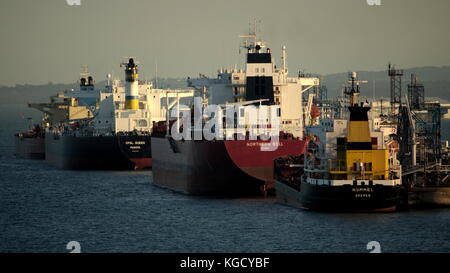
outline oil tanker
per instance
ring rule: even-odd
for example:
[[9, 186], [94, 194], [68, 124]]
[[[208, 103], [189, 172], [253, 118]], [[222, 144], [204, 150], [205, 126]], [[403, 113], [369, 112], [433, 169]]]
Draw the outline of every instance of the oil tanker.
[[322, 120], [321, 125], [307, 127], [308, 144], [304, 154], [299, 154], [295, 157], [276, 159], [275, 163], [277, 202], [309, 210], [328, 211], [386, 212], [396, 210], [401, 203], [403, 194], [401, 166], [397, 158], [398, 144], [395, 139], [385, 135], [373, 119], [369, 119], [368, 114], [370, 107], [366, 103], [358, 101], [359, 87], [355, 71], [351, 78], [352, 86], [349, 93], [350, 101], [348, 108], [350, 116], [348, 120]]
[[138, 81], [138, 65], [133, 58], [129, 58], [121, 64], [125, 72], [125, 82], [118, 79], [113, 80], [108, 73], [106, 87], [98, 93], [95, 110], [92, 117], [62, 122], [51, 127], [46, 133], [46, 161], [55, 166], [65, 169], [85, 169], [110, 170], [139, 169], [152, 168], [152, 153], [150, 140], [153, 123], [164, 119], [165, 111], [161, 105], [165, 98], [179, 92], [178, 97], [183, 97], [189, 91], [183, 90], [169, 90], [153, 88], [152, 83], [147, 81]]
[[66, 91], [55, 94], [50, 97], [50, 101], [45, 103], [29, 103], [28, 107], [41, 111], [43, 114], [42, 121], [38, 124], [36, 124], [28, 131], [15, 134], [15, 154], [20, 157], [30, 159], [45, 159], [45, 131], [53, 125], [63, 122], [67, 122], [86, 118], [93, 117], [92, 109], [95, 105], [99, 90], [94, 90], [94, 80], [89, 74], [87, 66], [84, 65], [79, 87], [79, 90]]
[[[289, 77], [286, 62], [286, 47], [282, 47], [282, 66], [278, 69], [273, 61], [271, 50], [257, 38], [256, 31], [251, 31], [242, 45], [246, 50], [246, 69], [219, 70], [216, 78], [210, 79], [203, 75], [195, 79], [188, 78], [188, 85], [195, 88], [203, 105], [194, 108], [204, 110], [210, 106], [221, 106], [216, 118], [219, 123], [222, 119], [234, 122], [235, 126], [217, 125], [215, 131], [224, 137], [210, 140], [202, 139], [186, 139], [176, 140], [169, 130], [176, 122], [176, 118], [168, 122], [159, 122], [154, 128], [151, 141], [153, 157], [153, 184], [188, 194], [201, 195], [265, 195], [274, 191], [273, 160], [278, 157], [292, 154], [303, 153], [306, 143], [303, 137], [303, 113], [302, 92], [319, 85], [319, 79], [314, 77]], [[250, 109], [263, 110], [268, 109], [277, 124], [273, 124], [267, 118], [264, 128], [278, 128], [275, 134], [278, 139], [274, 141], [268, 140], [256, 132], [261, 128], [258, 123], [249, 119]], [[235, 116], [229, 117], [225, 113], [228, 108], [235, 108]]]

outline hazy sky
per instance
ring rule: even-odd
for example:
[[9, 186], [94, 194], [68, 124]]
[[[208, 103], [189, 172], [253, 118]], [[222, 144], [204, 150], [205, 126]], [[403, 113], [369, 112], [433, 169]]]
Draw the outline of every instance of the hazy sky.
[[389, 61], [403, 67], [450, 65], [450, 0], [381, 0], [382, 6], [369, 6], [365, 0], [132, 0], [81, 0], [81, 6], [68, 6], [65, 0], [0, 0], [0, 26], [1, 48], [0, 85], [29, 84], [40, 84], [50, 82], [67, 83], [77, 81], [82, 64], [87, 64], [97, 81], [103, 80], [108, 72], [123, 76], [119, 64], [124, 56], [135, 56], [140, 63], [141, 71], [147, 79], [154, 76], [156, 61], [158, 65], [158, 77], [178, 77], [195, 76], [201, 73], [213, 76], [218, 68], [242, 65], [244, 55], [239, 55], [240, 34], [247, 34], [249, 22], [254, 18], [260, 19], [261, 36], [272, 50], [278, 64], [281, 46], [287, 45], [288, 65], [292, 74], [299, 70], [323, 74], [356, 70], [383, 70]]

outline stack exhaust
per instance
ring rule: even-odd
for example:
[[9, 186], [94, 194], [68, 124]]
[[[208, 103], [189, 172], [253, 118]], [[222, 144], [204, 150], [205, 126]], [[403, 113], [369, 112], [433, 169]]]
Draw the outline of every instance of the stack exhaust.
[[138, 110], [139, 108], [138, 91], [138, 73], [137, 64], [135, 63], [133, 58], [129, 58], [128, 63], [122, 63], [125, 67], [125, 96], [126, 94], [125, 101], [125, 109], [132, 110]]

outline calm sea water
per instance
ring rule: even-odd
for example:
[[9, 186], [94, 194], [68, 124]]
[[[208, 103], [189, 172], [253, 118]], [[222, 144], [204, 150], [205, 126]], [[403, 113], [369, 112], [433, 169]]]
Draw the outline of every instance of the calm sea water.
[[[214, 199], [185, 196], [153, 186], [151, 182], [151, 172], [63, 171], [48, 165], [43, 161], [34, 161], [18, 159], [13, 156], [13, 133], [25, 126], [23, 121], [2, 123], [0, 133], [0, 252], [68, 252], [65, 247], [69, 241], [79, 241], [82, 252], [368, 252], [365, 247], [369, 241], [379, 241], [382, 252], [450, 252], [450, 209], [404, 212], [384, 214], [338, 214], [309, 212], [277, 204], [273, 199]], [[445, 121], [443, 135], [449, 138], [450, 123]]]

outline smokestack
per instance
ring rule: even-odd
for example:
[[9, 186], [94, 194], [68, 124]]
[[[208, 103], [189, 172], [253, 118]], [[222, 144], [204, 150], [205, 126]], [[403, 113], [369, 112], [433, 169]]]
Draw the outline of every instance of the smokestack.
[[135, 110], [139, 109], [138, 92], [138, 70], [133, 58], [130, 58], [127, 64], [125, 64], [125, 96], [126, 94], [125, 101], [125, 109], [128, 109]]

